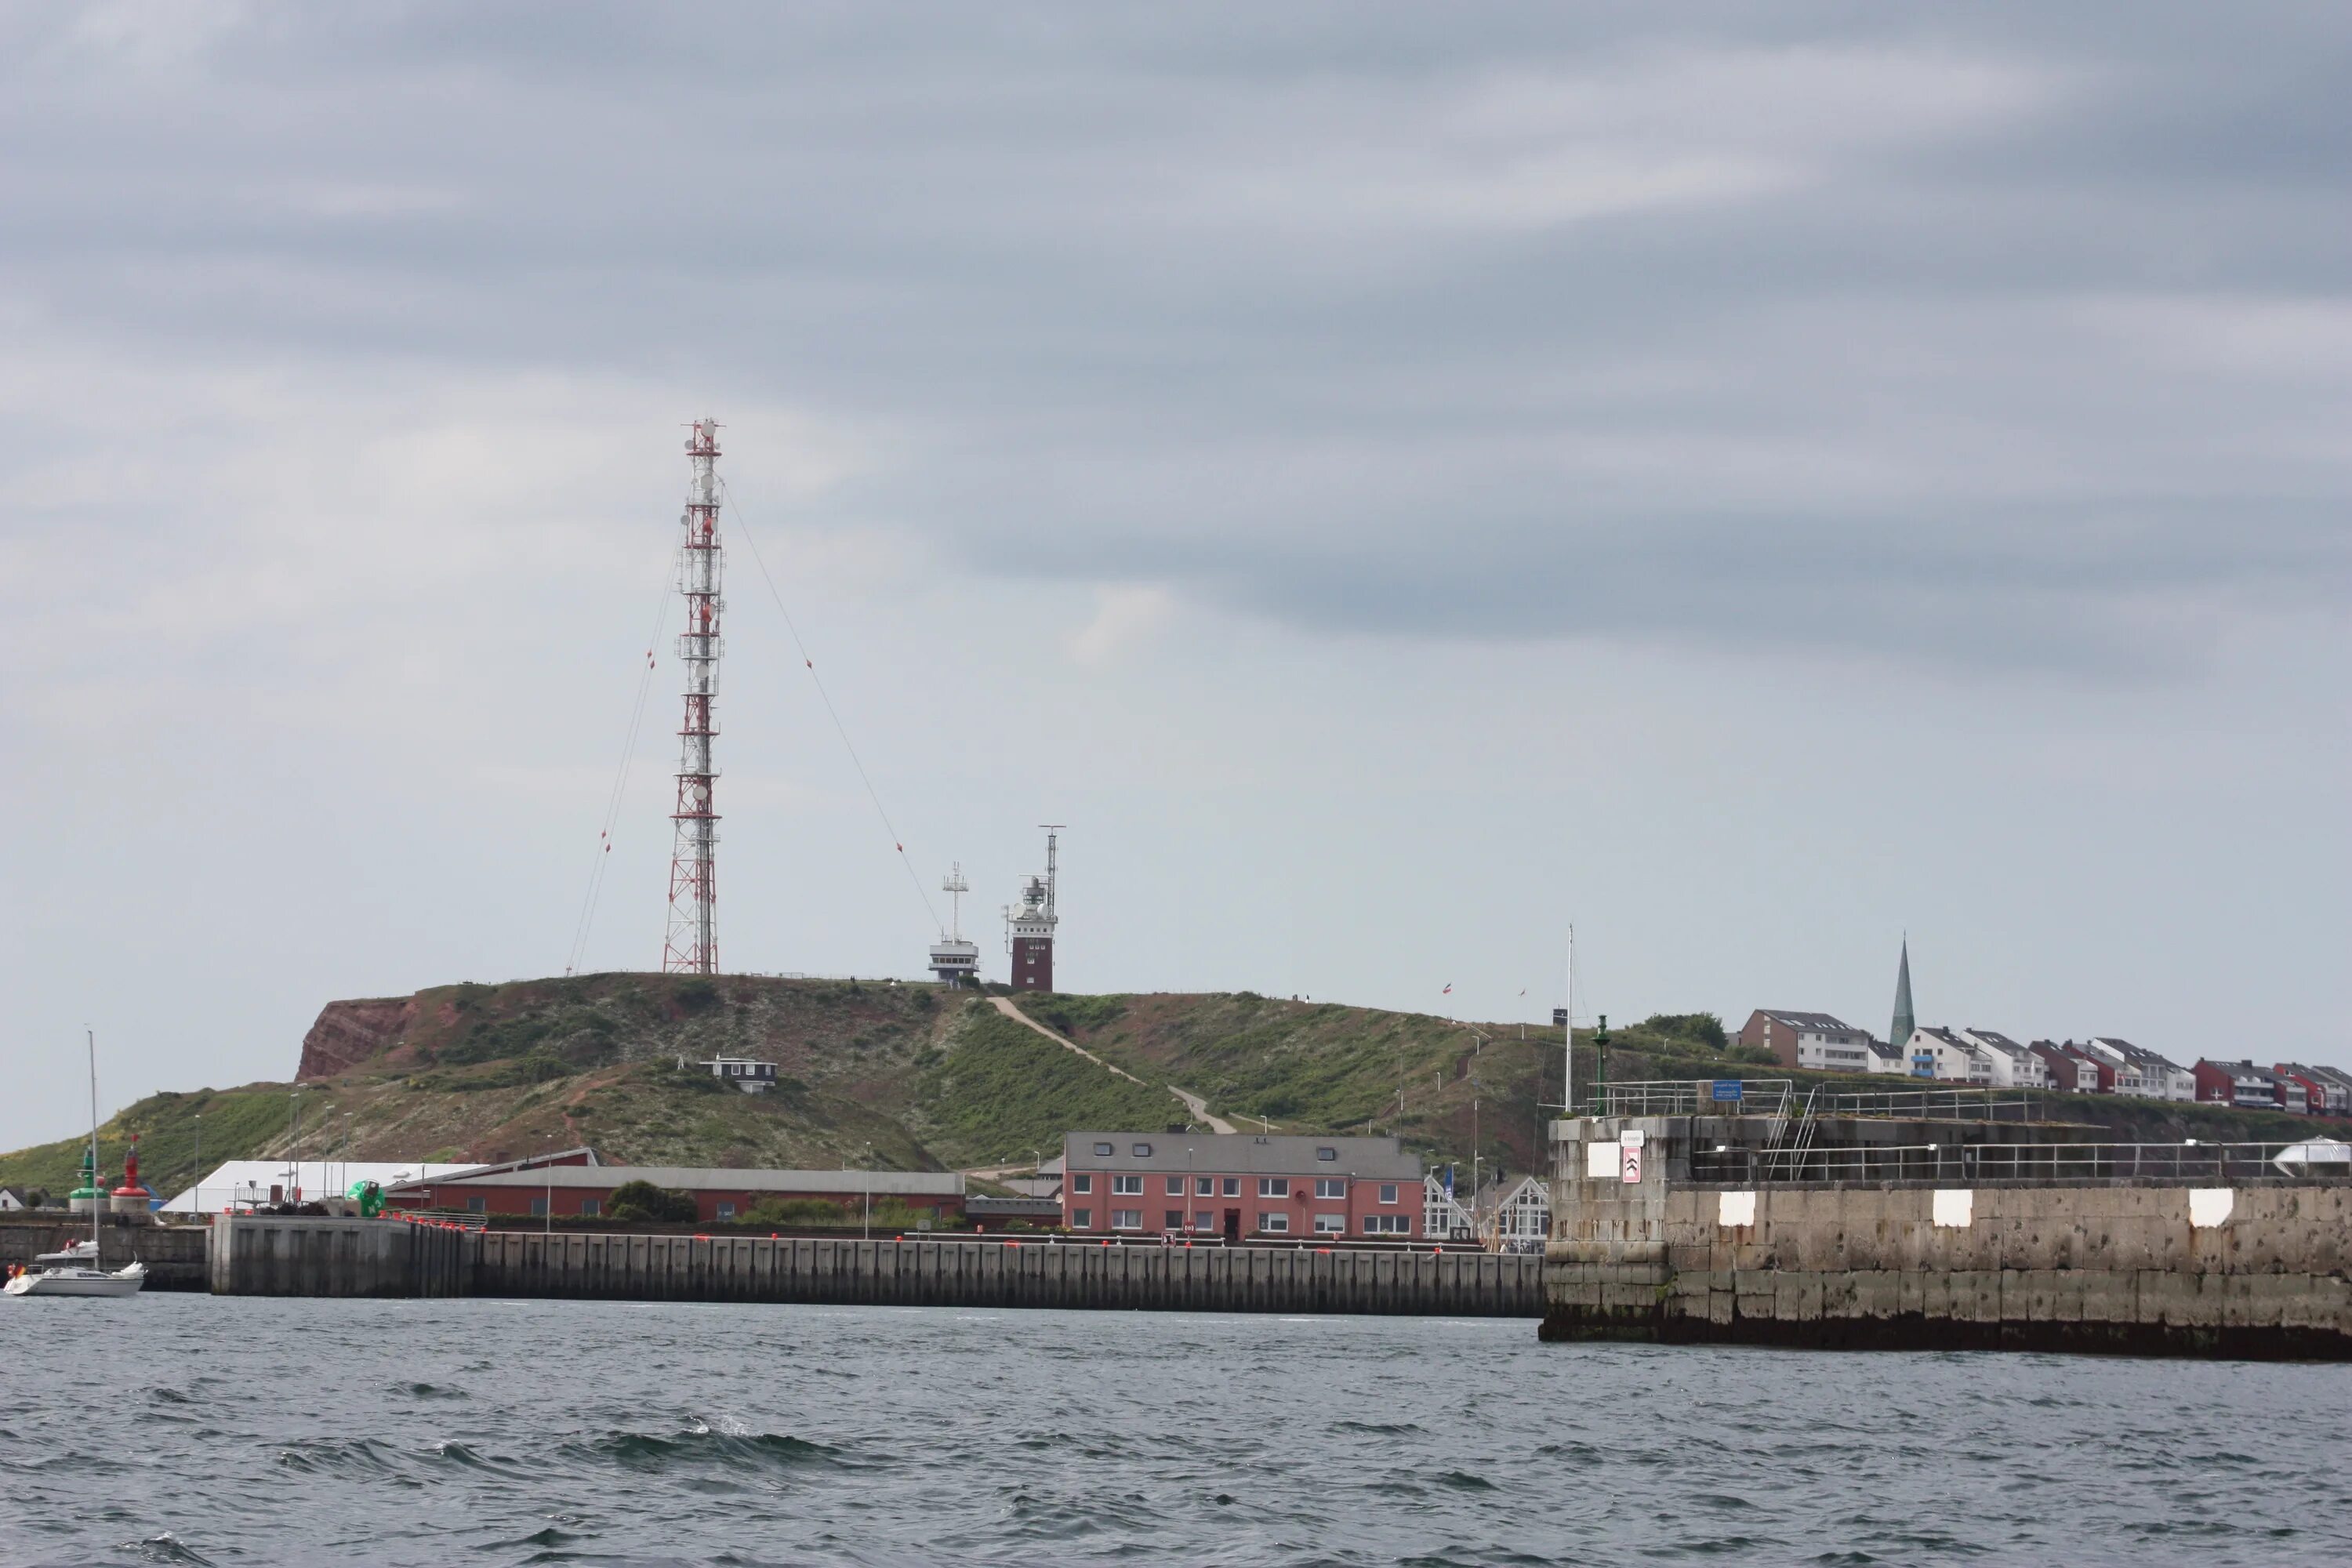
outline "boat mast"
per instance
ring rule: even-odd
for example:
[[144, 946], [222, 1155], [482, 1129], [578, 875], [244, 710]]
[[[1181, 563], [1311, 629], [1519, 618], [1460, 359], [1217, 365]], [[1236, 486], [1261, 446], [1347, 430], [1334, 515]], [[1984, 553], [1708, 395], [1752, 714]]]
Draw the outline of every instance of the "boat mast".
[[90, 1144], [91, 1178], [91, 1240], [94, 1250], [98, 1247], [100, 1239], [100, 1208], [102, 1187], [99, 1164], [99, 1115], [95, 1065], [94, 1030], [86, 1027], [89, 1055], [91, 1121]]

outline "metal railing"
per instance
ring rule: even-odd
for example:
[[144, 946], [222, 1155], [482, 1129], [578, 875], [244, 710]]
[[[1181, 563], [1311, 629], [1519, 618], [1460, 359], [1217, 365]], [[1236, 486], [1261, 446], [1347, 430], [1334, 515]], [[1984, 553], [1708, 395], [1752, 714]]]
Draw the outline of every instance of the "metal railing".
[[[1785, 1120], [1798, 1113], [1793, 1080], [1783, 1079], [1723, 1079], [1687, 1080], [1648, 1080], [1605, 1084], [1595, 1089], [1584, 1114], [1615, 1116], [1768, 1115]], [[1832, 1091], [1821, 1086], [1809, 1092], [1812, 1118], [1852, 1117], [1964, 1121], [2039, 1121], [2046, 1119], [2047, 1100], [2034, 1092], [1972, 1088], [1935, 1088], [1879, 1091]]]
[[[1598, 1086], [1585, 1113], [1607, 1116], [1743, 1115], [1788, 1115], [1793, 1080], [1727, 1078], [1718, 1079], [1632, 1081]], [[1728, 1094], [1718, 1089], [1718, 1085], [1727, 1087]]]
[[1743, 1184], [1832, 1182], [2148, 1181], [2233, 1184], [2314, 1181], [2352, 1182], [2352, 1162], [2331, 1161], [2276, 1163], [2276, 1156], [2299, 1143], [2078, 1143], [1891, 1145], [1776, 1150], [1738, 1148], [1694, 1149], [1689, 1162], [1692, 1183]]

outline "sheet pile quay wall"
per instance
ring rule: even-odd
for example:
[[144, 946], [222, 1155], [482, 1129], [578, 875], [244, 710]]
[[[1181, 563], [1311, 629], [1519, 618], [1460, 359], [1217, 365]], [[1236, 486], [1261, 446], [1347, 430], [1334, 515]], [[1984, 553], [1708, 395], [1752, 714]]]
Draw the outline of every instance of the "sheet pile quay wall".
[[215, 1228], [212, 1287], [217, 1293], [303, 1295], [473, 1295], [590, 1300], [729, 1301], [925, 1306], [1539, 1317], [1543, 1310], [1541, 1258], [1401, 1251], [1131, 1247], [1004, 1243], [456, 1231], [390, 1221], [237, 1220]]
[[1885, 1184], [1761, 1184], [1748, 1191], [1671, 1184], [1662, 1177], [1632, 1184], [1556, 1182], [1555, 1236], [1545, 1255], [1545, 1339], [1622, 1338], [1853, 1348], [1991, 1348], [2352, 1360], [2352, 1186], [2260, 1184], [2209, 1189], [2142, 1184], [1990, 1184], [1963, 1188]]

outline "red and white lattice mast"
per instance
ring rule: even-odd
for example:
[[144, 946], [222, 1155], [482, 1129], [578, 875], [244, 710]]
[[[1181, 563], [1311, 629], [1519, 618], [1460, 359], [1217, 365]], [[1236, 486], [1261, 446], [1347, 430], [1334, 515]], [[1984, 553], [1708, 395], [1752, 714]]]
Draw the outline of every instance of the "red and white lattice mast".
[[663, 971], [716, 973], [714, 848], [717, 841], [712, 748], [720, 635], [722, 552], [718, 528], [717, 421], [707, 418], [695, 422], [687, 447], [693, 468], [685, 512], [679, 584], [687, 618], [677, 646], [686, 671], [681, 761], [677, 779], [668, 920]]

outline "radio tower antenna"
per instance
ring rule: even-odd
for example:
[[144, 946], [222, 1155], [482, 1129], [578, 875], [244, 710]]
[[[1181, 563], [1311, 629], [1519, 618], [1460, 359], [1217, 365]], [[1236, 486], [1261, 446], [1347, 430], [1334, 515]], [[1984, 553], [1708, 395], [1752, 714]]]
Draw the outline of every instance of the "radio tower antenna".
[[717, 526], [720, 500], [715, 465], [719, 453], [715, 419], [695, 421], [687, 446], [692, 469], [683, 526], [679, 591], [685, 601], [686, 622], [677, 644], [686, 676], [681, 756], [673, 820], [676, 828], [663, 971], [709, 974], [717, 973], [714, 854], [719, 817], [714, 809], [712, 743], [717, 731], [713, 710], [718, 684], [723, 555]]

